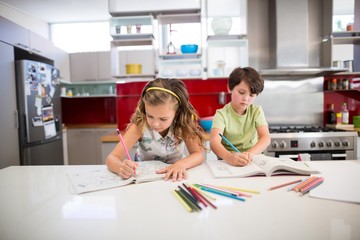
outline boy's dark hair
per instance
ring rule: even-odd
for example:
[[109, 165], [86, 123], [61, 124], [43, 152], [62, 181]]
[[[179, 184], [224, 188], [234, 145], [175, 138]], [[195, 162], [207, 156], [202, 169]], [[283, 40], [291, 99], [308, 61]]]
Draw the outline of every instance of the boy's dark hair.
[[233, 90], [236, 85], [243, 81], [247, 83], [248, 84], [250, 88], [251, 94], [259, 94], [263, 91], [264, 87], [264, 81], [260, 74], [254, 69], [250, 67], [241, 68], [239, 67], [233, 70], [229, 76], [228, 82], [228, 86], [230, 90]]

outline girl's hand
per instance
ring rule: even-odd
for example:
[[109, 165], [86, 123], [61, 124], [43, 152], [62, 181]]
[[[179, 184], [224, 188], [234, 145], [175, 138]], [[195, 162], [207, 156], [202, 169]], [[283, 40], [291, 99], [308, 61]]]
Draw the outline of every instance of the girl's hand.
[[232, 153], [230, 158], [225, 160], [224, 158], [224, 160], [231, 165], [236, 166], [244, 166], [250, 163], [252, 158], [250, 153], [246, 152], [241, 153], [233, 152]]
[[177, 162], [167, 167], [157, 170], [156, 174], [157, 172], [158, 174], [165, 173], [166, 173], [164, 179], [166, 181], [171, 178], [173, 182], [178, 181], [180, 181], [187, 178], [188, 177], [186, 169], [184, 166], [182, 166], [181, 162]]
[[118, 171], [118, 175], [124, 179], [127, 179], [131, 177], [136, 175], [136, 168], [138, 164], [130, 160], [126, 159], [120, 163], [120, 166]]

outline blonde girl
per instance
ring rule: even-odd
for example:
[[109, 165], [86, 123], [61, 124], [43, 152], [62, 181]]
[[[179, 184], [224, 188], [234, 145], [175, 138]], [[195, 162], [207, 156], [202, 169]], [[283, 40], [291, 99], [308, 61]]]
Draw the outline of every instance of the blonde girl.
[[[186, 170], [202, 163], [204, 159], [204, 139], [201, 128], [197, 125], [198, 116], [194, 108], [189, 102], [189, 95], [185, 85], [180, 79], [167, 79], [157, 78], [146, 85], [142, 91], [141, 98], [134, 113], [123, 137], [127, 149], [131, 149], [137, 142], [139, 146], [136, 152], [134, 160], [124, 159], [126, 152], [120, 142], [107, 157], [106, 163], [110, 171], [115, 172], [124, 179], [126, 179], [133, 175], [137, 165], [136, 161], [157, 160], [171, 164], [167, 167], [159, 170], [157, 173], [165, 173], [165, 180], [171, 179], [174, 181], [179, 181], [187, 178], [187, 174]], [[190, 155], [184, 157], [185, 145]]]

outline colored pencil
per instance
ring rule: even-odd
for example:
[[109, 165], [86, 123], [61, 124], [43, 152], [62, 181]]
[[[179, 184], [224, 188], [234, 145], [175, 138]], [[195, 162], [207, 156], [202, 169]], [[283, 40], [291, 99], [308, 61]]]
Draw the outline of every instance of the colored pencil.
[[299, 190], [302, 194], [306, 194], [308, 192], [312, 189], [321, 184], [324, 180], [324, 178], [322, 177], [317, 178], [315, 181], [314, 181], [304, 187]]
[[240, 151], [226, 138], [220, 133], [219, 132], [220, 137], [227, 142], [227, 144], [237, 152], [240, 153]]
[[126, 146], [123, 138], [121, 134], [119, 129], [116, 130], [119, 137], [120, 141], [121, 142], [124, 149], [129, 160], [131, 160], [131, 157], [128, 150]]
[[316, 177], [311, 177], [306, 180], [302, 182], [296, 186], [294, 187], [294, 191], [298, 192], [300, 189], [313, 181], [316, 180]]
[[187, 192], [180, 186], [178, 186], [180, 190], [180, 194], [181, 192], [194, 206], [197, 210], [202, 210], [202, 209], [197, 203], [196, 199], [195, 199]]
[[248, 194], [242, 193], [238, 191], [227, 189], [224, 187], [211, 185], [209, 184], [201, 184], [203, 185], [211, 188], [218, 189], [218, 190], [227, 192], [235, 194], [239, 196], [252, 197], [252, 196]]
[[272, 187], [268, 189], [269, 191], [284, 187], [289, 185], [297, 183], [303, 181], [300, 179], [293, 181], [282, 184], [275, 186]]
[[203, 191], [195, 186], [193, 185], [195, 184], [192, 185], [194, 190], [201, 194], [201, 195], [206, 197], [207, 198], [212, 199], [210, 200], [216, 201], [216, 198], [212, 196], [211, 196], [204, 191]]
[[207, 203], [203, 200], [199, 194], [199, 193], [196, 192], [193, 188], [189, 187], [188, 188], [188, 189], [198, 200], [200, 202], [206, 207], [207, 207]]
[[206, 191], [216, 194], [227, 197], [238, 200], [243, 201], [244, 201], [246, 200], [235, 195], [224, 192], [217, 190], [209, 188], [207, 188], [199, 186], [200, 189]]
[[238, 188], [223, 186], [219, 186], [226, 189], [238, 191], [242, 192], [246, 192], [251, 193], [258, 194], [261, 192], [254, 190], [246, 189]]
[[212, 207], [215, 209], [217, 209], [217, 206], [210, 201], [210, 200], [206, 197], [210, 195], [208, 195], [204, 192], [199, 189], [198, 189], [195, 187], [192, 188], [192, 189], [199, 194], [200, 197], [207, 203]]
[[196, 195], [190, 190], [189, 186], [188, 186], [184, 183], [182, 184], [185, 188], [190, 194], [194, 199], [194, 201], [195, 199], [197, 203], [200, 202], [200, 201]]
[[175, 190], [179, 195], [187, 204], [193, 211], [198, 211], [199, 209], [190, 201], [192, 200], [190, 200], [179, 190]]
[[190, 206], [188, 205], [187, 204], [174, 189], [173, 191], [172, 191], [175, 196], [181, 203], [185, 208], [187, 211], [192, 212], [192, 210]]

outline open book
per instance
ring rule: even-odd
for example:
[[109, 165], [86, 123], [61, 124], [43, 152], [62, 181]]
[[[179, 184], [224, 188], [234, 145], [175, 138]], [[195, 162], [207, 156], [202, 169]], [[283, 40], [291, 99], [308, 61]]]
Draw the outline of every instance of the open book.
[[105, 165], [100, 165], [92, 168], [86, 167], [80, 170], [69, 172], [67, 174], [72, 186], [74, 191], [79, 194], [82, 193], [100, 190], [128, 185], [128, 184], [146, 182], [159, 180], [163, 179], [165, 174], [158, 174], [155, 172], [159, 169], [169, 166], [169, 164], [164, 163], [160, 161], [144, 161], [139, 163], [136, 172], [136, 176], [128, 179], [123, 179], [119, 176], [113, 172], [109, 171]]
[[267, 156], [261, 154], [259, 155], [254, 155], [251, 164], [241, 167], [236, 167], [229, 164], [222, 160], [207, 160], [207, 164], [208, 164], [214, 176], [218, 178], [233, 177], [265, 176], [269, 176], [285, 174], [308, 175], [320, 172], [308, 166], [305, 162], [299, 161], [295, 161], [289, 158], [279, 158]]

